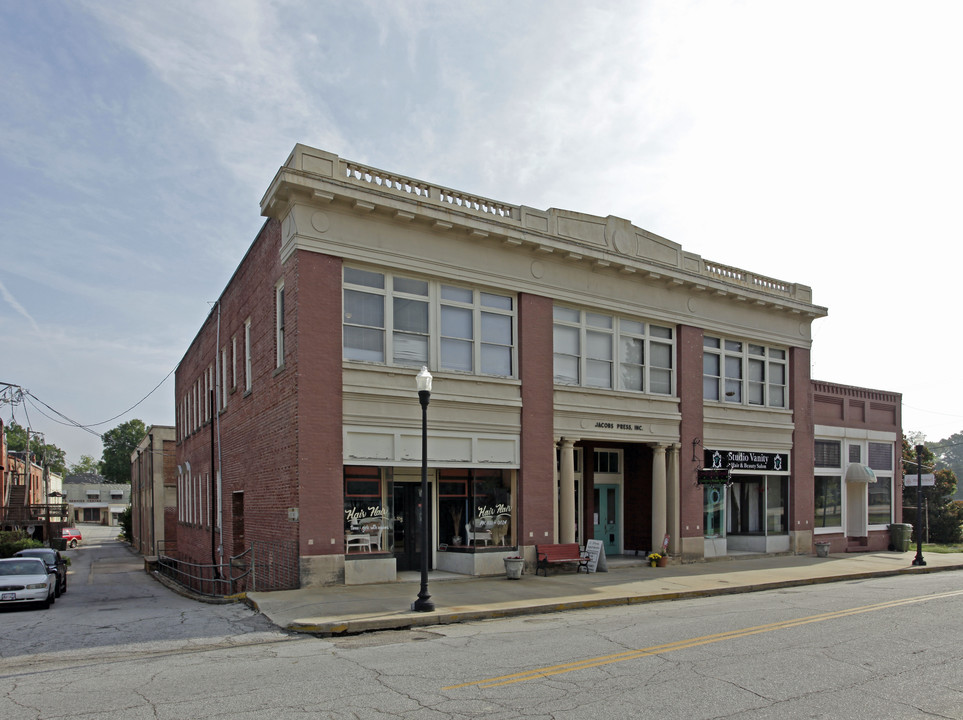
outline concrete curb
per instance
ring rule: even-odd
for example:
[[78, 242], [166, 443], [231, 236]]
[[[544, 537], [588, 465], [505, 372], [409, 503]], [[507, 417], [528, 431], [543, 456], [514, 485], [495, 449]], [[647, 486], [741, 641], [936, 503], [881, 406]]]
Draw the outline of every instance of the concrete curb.
[[[525, 604], [508, 607], [484, 607], [461, 611], [443, 611], [423, 614], [413, 613], [400, 615], [335, 620], [324, 622], [296, 621], [286, 624], [287, 631], [323, 637], [358, 634], [375, 631], [408, 629], [491, 619], [550, 613], [554, 612], [699, 598], [765, 591], [797, 586], [812, 585], [908, 574], [963, 570], [963, 564], [944, 566], [925, 566], [768, 582], [730, 587], [622, 596], [569, 601], [530, 601]], [[255, 601], [245, 597], [243, 601], [260, 612]]]

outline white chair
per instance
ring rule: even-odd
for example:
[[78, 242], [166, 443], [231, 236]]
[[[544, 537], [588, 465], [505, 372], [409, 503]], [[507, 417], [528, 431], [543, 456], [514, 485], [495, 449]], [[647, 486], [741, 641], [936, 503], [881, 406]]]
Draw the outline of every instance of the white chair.
[[382, 526], [379, 524], [372, 524], [365, 527], [365, 530], [368, 534], [370, 541], [369, 549], [374, 549], [380, 552], [382, 544]]
[[[476, 544], [482, 542], [486, 545], [490, 544], [492, 537], [490, 530], [481, 529], [477, 527], [473, 528], [471, 523], [466, 523], [465, 527], [466, 531], [467, 541], [469, 545]], [[476, 524], [478, 521], [476, 518]]]
[[346, 553], [349, 553], [352, 547], [356, 548], [360, 551], [370, 551], [371, 537], [366, 533], [356, 533], [346, 533], [345, 538], [345, 543]]

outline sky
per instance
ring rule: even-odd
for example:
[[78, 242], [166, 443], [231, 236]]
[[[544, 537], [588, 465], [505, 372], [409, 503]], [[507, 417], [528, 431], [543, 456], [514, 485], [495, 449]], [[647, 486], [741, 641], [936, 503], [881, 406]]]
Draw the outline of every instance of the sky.
[[258, 201], [296, 143], [304, 143], [365, 164], [512, 204], [622, 217], [707, 259], [813, 288], [813, 301], [830, 312], [814, 323], [812, 378], [903, 393], [903, 429], [936, 441], [963, 430], [963, 383], [954, 379], [963, 338], [954, 328], [963, 260], [962, 2], [877, 0], [543, 1], [209, 0], [0, 2], [0, 381], [30, 391], [27, 404], [0, 404], [0, 418], [29, 426], [66, 452], [68, 463], [102, 455], [100, 434], [134, 417], [156, 425], [174, 424], [173, 371], [264, 221]]

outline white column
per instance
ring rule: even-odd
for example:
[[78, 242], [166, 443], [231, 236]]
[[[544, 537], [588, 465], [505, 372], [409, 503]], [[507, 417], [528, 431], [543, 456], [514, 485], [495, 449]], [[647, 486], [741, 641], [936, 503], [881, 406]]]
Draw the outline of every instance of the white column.
[[575, 509], [575, 478], [574, 441], [566, 438], [561, 438], [560, 467], [559, 518], [558, 543], [575, 543], [576, 516]]
[[555, 461], [553, 464], [552, 501], [553, 518], [552, 537], [557, 539], [559, 535], [559, 486], [560, 482], [559, 465], [559, 458], [558, 451], [560, 447], [560, 442], [557, 438], [553, 443], [553, 453]]
[[680, 529], [681, 506], [680, 497], [680, 466], [679, 459], [681, 445], [677, 443], [670, 446], [668, 456], [667, 499], [667, 531], [670, 536], [669, 552], [673, 555], [677, 555], [680, 551], [681, 546]]
[[667, 483], [666, 458], [666, 445], [656, 443], [653, 447], [652, 485], [652, 545], [651, 550], [657, 551], [661, 548], [667, 527], [666, 523], [667, 511], [666, 505]]

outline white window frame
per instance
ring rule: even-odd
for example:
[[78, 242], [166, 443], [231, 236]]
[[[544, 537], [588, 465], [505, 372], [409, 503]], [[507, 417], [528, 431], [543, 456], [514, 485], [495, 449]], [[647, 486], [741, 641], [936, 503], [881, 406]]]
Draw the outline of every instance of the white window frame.
[[[555, 304], [553, 308], [553, 380], [555, 384], [647, 394], [671, 397], [676, 393], [676, 330], [671, 326], [645, 320], [638, 320]], [[642, 343], [641, 363], [625, 357], [623, 340]], [[578, 340], [573, 352], [561, 352], [558, 341], [563, 332], [570, 336], [576, 332]], [[669, 367], [657, 366], [653, 364], [654, 347], [669, 348]], [[638, 369], [641, 373], [641, 388], [629, 387], [622, 369]], [[574, 360], [577, 368], [577, 377], [574, 381], [559, 374], [559, 362], [570, 365]], [[668, 392], [653, 390], [654, 383], [653, 378], [668, 373]], [[608, 365], [608, 380], [603, 380], [602, 370]]]
[[275, 339], [276, 355], [276, 368], [280, 368], [284, 366], [285, 348], [285, 312], [284, 281], [280, 279], [275, 286], [275, 325], [276, 335]]
[[[841, 428], [842, 433], [829, 435], [818, 434], [814, 442], [827, 442], [838, 443], [840, 447], [838, 467], [819, 467], [814, 464], [814, 477], [837, 477], [840, 483], [841, 511], [840, 521], [843, 525], [826, 527], [814, 527], [815, 534], [830, 534], [843, 532], [848, 510], [848, 496], [845, 477], [847, 467], [853, 462], [860, 462], [851, 460], [853, 448], [859, 448], [859, 456], [862, 462], [870, 467], [876, 476], [875, 485], [885, 483], [890, 489], [890, 519], [883, 523], [868, 523], [866, 529], [876, 531], [886, 529], [891, 522], [895, 508], [894, 466], [896, 461], [895, 442], [872, 432], [868, 436], [859, 432], [854, 436], [853, 431], [846, 432]], [[872, 445], [885, 446], [889, 451], [886, 462], [880, 463], [876, 461], [880, 456], [869, 453]]]
[[231, 339], [231, 365], [230, 388], [232, 390], [236, 390], [237, 386], [237, 336], [233, 335]]
[[220, 376], [220, 383], [219, 387], [220, 395], [218, 406], [221, 410], [225, 409], [227, 404], [228, 387], [227, 364], [227, 347], [225, 346], [221, 352], [219, 372]]
[[852, 443], [844, 438], [829, 438], [817, 437], [814, 442], [837, 443], [840, 448], [839, 456], [840, 460], [838, 465], [834, 467], [826, 466], [817, 466], [814, 459], [814, 477], [827, 478], [834, 478], [838, 483], [838, 489], [840, 500], [840, 525], [821, 527], [815, 527], [815, 494], [814, 498], [814, 533], [819, 534], [842, 533], [847, 511], [847, 501], [843, 468], [844, 456], [848, 451], [848, 445]]
[[[742, 339], [706, 334], [703, 340], [703, 400], [751, 407], [784, 409], [788, 408], [790, 387], [789, 378], [788, 349], [779, 347], [773, 347]], [[775, 369], [781, 370], [783, 383], [771, 381]], [[717, 368], [709, 368], [709, 357], [714, 358]], [[761, 399], [757, 400], [754, 390], [758, 391]], [[756, 377], [760, 369], [763, 378]]]
[[[515, 378], [517, 374], [517, 298], [515, 294], [439, 281], [422, 279], [408, 274], [398, 274], [363, 267], [345, 266], [342, 285], [343, 316], [342, 356], [345, 361], [416, 368], [425, 365], [433, 371], [462, 373], [479, 376]], [[365, 322], [349, 315], [347, 293], [381, 298], [381, 325]], [[427, 307], [427, 329], [395, 327], [396, 302], [424, 303]], [[471, 312], [471, 337], [442, 336], [442, 315], [446, 307]], [[506, 317], [510, 319], [510, 343], [497, 342], [486, 336], [486, 319]], [[447, 343], [454, 345], [460, 341], [471, 342], [470, 368], [450, 362], [443, 346]], [[346, 328], [353, 328], [372, 337], [380, 336], [380, 349], [347, 346]], [[418, 337], [423, 337], [426, 354], [406, 358], [399, 356], [401, 339], [411, 340], [416, 348]], [[494, 366], [488, 358], [493, 351], [502, 358], [507, 347], [509, 355], [509, 373], [491, 372]], [[372, 281], [380, 280], [380, 286], [353, 282], [348, 276], [349, 271], [369, 272]], [[508, 304], [508, 308], [496, 307], [496, 300]], [[419, 284], [425, 285], [425, 294], [415, 289]], [[465, 293], [465, 299], [452, 298], [459, 292]]]
[[252, 334], [251, 319], [249, 318], [244, 321], [244, 368], [245, 392], [250, 392], [252, 388]]
[[[890, 491], [890, 504], [889, 519], [884, 523], [870, 523], [867, 528], [875, 530], [884, 529], [892, 523], [895, 507], [894, 467], [895, 461], [895, 444], [891, 442], [869, 439], [866, 444], [864, 457], [867, 465], [874, 471], [877, 486], [884, 482], [888, 484]], [[887, 461], [884, 466], [876, 467], [878, 458], [872, 451], [874, 445], [887, 447], [889, 452]]]

